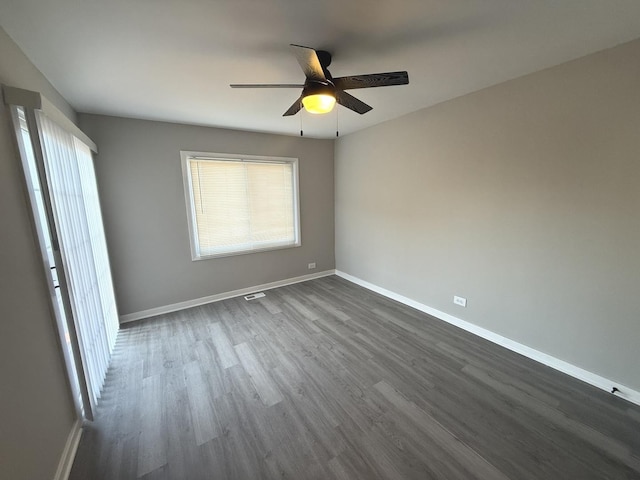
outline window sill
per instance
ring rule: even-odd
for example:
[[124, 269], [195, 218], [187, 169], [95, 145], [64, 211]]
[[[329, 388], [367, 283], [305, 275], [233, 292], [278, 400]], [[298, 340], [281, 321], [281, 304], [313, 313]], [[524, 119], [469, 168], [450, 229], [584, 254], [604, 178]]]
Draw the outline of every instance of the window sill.
[[207, 255], [197, 256], [192, 256], [192, 261], [201, 261], [234, 256], [250, 254], [278, 250], [296, 248], [301, 246], [301, 241], [294, 244], [290, 244], [260, 248], [245, 250], [233, 251], [221, 253]]

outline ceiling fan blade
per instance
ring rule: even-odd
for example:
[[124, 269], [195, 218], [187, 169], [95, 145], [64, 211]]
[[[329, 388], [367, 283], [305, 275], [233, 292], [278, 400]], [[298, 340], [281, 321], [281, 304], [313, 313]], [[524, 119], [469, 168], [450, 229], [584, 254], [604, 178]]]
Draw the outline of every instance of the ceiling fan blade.
[[322, 82], [326, 82], [326, 77], [316, 52], [313, 48], [298, 45], [290, 44], [298, 62], [306, 76], [309, 80]]
[[406, 71], [399, 71], [397, 72], [393, 72], [370, 74], [350, 76], [341, 77], [332, 79], [337, 89], [344, 90], [366, 88], [399, 85], [404, 85], [409, 83], [408, 74]]
[[357, 113], [362, 114], [366, 113], [373, 108], [362, 101], [343, 91], [336, 90], [335, 95], [337, 102], [347, 108]]
[[291, 106], [283, 115], [284, 116], [290, 116], [294, 115], [300, 111], [302, 107], [302, 96], [300, 96]]
[[305, 86], [302, 84], [230, 84], [230, 88], [302, 88]]

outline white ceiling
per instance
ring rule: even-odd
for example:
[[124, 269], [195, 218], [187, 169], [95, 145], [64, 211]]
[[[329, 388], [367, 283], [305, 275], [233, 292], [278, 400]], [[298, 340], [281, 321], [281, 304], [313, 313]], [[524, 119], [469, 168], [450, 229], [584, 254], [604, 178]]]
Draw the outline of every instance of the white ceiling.
[[[301, 116], [281, 117], [301, 92], [294, 90], [231, 90], [229, 83], [302, 83], [305, 78], [287, 44], [295, 43], [333, 52], [332, 74], [336, 76], [404, 70], [409, 71], [410, 85], [352, 91], [354, 95], [373, 106], [373, 110], [362, 116], [340, 107], [338, 118], [341, 135], [516, 77], [640, 37], [640, 0], [255, 0], [52, 0], [0, 0], [0, 25], [77, 111], [295, 135], [299, 133]], [[313, 116], [304, 112], [302, 120], [306, 136], [334, 138], [337, 115]]]

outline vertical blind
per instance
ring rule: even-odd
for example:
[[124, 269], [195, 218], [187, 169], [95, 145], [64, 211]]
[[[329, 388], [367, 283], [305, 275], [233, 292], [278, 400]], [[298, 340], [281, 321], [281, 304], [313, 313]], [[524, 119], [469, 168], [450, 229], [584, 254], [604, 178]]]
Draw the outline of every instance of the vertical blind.
[[119, 326], [96, 183], [92, 157], [89, 147], [52, 121], [43, 112], [37, 111], [37, 119], [49, 191], [66, 279], [69, 296], [90, 398], [93, 405], [97, 404], [108, 367]]
[[189, 170], [197, 256], [204, 256], [279, 247], [298, 244], [294, 165], [290, 162], [281, 162], [234, 160], [209, 160], [189, 159]]

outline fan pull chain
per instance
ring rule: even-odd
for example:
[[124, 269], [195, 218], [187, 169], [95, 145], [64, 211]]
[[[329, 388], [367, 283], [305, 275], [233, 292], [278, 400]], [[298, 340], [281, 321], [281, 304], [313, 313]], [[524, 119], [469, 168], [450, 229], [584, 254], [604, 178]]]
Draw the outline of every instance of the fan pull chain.
[[336, 137], [339, 137], [339, 120], [338, 122], [339, 113], [338, 115], [339, 107], [338, 109], [336, 105], [336, 110], [335, 108], [336, 114]]
[[302, 120], [303, 112], [302, 105], [301, 105], [299, 117], [300, 117], [300, 136], [303, 137], [303, 125]]

